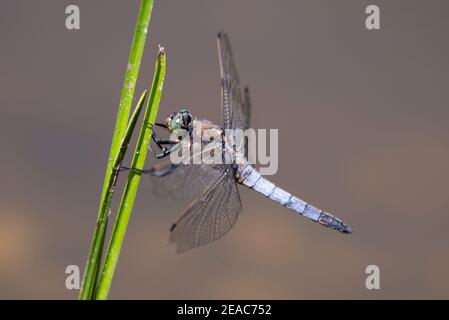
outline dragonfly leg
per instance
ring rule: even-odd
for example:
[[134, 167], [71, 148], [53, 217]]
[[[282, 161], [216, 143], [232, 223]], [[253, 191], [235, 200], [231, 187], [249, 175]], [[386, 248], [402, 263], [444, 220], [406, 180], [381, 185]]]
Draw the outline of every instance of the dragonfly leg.
[[[154, 154], [157, 159], [163, 158], [171, 154], [175, 149], [178, 145], [180, 141], [176, 141], [161, 139], [160, 140], [154, 130], [152, 133], [152, 139], [156, 144], [162, 152], [159, 154], [154, 153], [150, 146], [149, 147], [150, 152]], [[175, 166], [166, 172], [156, 172], [154, 168], [150, 169], [150, 170], [134, 168], [124, 166], [120, 166], [117, 171], [117, 173], [121, 171], [134, 170], [141, 174], [148, 174], [160, 176], [164, 176], [174, 170]], [[155, 125], [167, 128], [166, 124], [155, 123]]]
[[167, 168], [159, 169], [155, 167], [154, 167], [150, 169], [140, 169], [136, 168], [124, 167], [119, 171], [123, 171], [132, 169], [141, 174], [149, 174], [154, 176], [163, 177], [173, 172], [178, 166], [179, 165], [172, 164]]
[[[127, 171], [132, 169], [141, 174], [149, 174], [157, 176], [164, 176], [172, 172], [172, 171], [178, 166], [173, 164], [171, 167], [164, 171], [156, 171], [154, 167], [148, 170], [146, 169], [141, 169], [124, 166], [120, 166], [117, 171], [116, 176], [118, 176], [118, 173], [122, 171]], [[163, 147], [161, 153], [159, 154], [155, 154], [155, 158], [159, 159], [163, 158], [171, 154], [175, 149], [175, 148], [179, 145], [175, 144], [171, 146], [167, 148], [168, 147]]]
[[155, 155], [157, 159], [160, 159], [165, 157], [169, 155], [174, 151], [177, 146], [178, 148], [178, 142], [175, 143], [177, 144], [174, 144], [169, 147], [163, 147], [162, 149], [162, 153], [158, 154]]
[[169, 140], [159, 139], [156, 133], [156, 132], [153, 131], [152, 135], [152, 139], [161, 150], [163, 150], [164, 147], [161, 145], [173, 145], [178, 143], [180, 141], [175, 141]]
[[167, 125], [162, 123], [157, 123], [157, 121], [154, 125], [168, 129]]
[[[155, 154], [155, 158], [159, 159], [163, 158], [171, 153], [176, 145], [180, 142], [179, 141], [167, 140], [163, 139], [159, 139], [155, 131], [153, 131], [152, 135], [152, 139], [156, 144], [162, 152], [163, 153], [157, 154]], [[151, 149], [150, 147], [150, 152], [154, 153]]]
[[149, 169], [145, 169], [139, 170], [141, 169], [134, 169], [138, 172], [142, 174], [149, 174], [153, 176], [162, 177], [166, 176], [173, 172], [173, 171], [179, 166], [175, 164], [171, 164], [167, 167], [160, 168], [156, 167], [156, 166]]
[[115, 170], [118, 172], [127, 171], [131, 169], [130, 167], [122, 166], [121, 166], [117, 169], [119, 170]]

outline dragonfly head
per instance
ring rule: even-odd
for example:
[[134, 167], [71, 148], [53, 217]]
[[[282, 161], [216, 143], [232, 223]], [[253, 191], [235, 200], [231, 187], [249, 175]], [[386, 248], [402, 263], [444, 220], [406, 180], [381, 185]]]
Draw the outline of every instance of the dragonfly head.
[[167, 127], [170, 132], [171, 132], [178, 129], [183, 129], [189, 131], [191, 131], [193, 127], [193, 118], [190, 112], [189, 112], [185, 109], [181, 109], [180, 111], [172, 113], [166, 120]]

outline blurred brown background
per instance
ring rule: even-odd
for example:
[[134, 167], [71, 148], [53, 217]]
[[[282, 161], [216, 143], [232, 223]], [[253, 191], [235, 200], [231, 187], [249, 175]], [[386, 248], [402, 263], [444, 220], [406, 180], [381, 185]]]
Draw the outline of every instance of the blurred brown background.
[[[187, 204], [152, 197], [150, 185], [142, 186], [129, 227], [110, 298], [363, 298], [449, 298], [448, 254], [449, 202], [449, 62], [449, 3], [445, 1], [334, 1], [330, 0], [282, 1], [165, 1], [156, 1], [136, 95], [150, 84], [158, 42], [167, 48], [168, 70], [159, 119], [185, 105], [198, 117], [220, 122], [218, 69], [215, 36], [222, 29], [229, 33], [242, 83], [250, 85], [253, 104], [252, 125], [261, 128], [280, 128], [279, 172], [270, 179], [290, 192], [341, 217], [355, 229], [353, 236], [345, 236], [311, 223], [273, 202], [241, 188], [244, 213], [233, 230], [222, 240], [182, 255], [175, 255], [173, 247], [167, 246], [168, 228]], [[65, 289], [65, 266], [75, 264], [83, 269], [93, 231], [115, 117], [139, 3], [135, 1], [2, 1], [0, 9], [0, 151], [0, 298], [76, 298], [78, 293]], [[381, 8], [381, 31], [367, 31], [364, 26], [366, 5], [374, 3]], [[365, 287], [365, 268], [372, 263], [381, 267], [381, 290], [368, 291]], [[81, 30], [65, 30], [65, 7], [76, 3], [81, 9]]]

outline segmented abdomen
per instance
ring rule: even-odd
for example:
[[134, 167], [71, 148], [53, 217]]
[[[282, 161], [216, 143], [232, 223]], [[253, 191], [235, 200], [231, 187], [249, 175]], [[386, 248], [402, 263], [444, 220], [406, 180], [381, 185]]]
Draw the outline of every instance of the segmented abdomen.
[[345, 233], [352, 233], [352, 229], [340, 220], [332, 215], [305, 202], [282, 189], [263, 177], [261, 175], [251, 164], [246, 162], [236, 165], [236, 180], [240, 183], [262, 194], [301, 215], [332, 229]]

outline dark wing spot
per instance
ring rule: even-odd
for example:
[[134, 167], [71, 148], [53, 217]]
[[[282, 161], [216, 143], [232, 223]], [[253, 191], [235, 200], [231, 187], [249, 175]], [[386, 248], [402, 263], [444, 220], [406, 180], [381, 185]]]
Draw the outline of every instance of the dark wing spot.
[[171, 232], [176, 228], [177, 224], [178, 223], [173, 223], [171, 227], [170, 228], [170, 232]]

